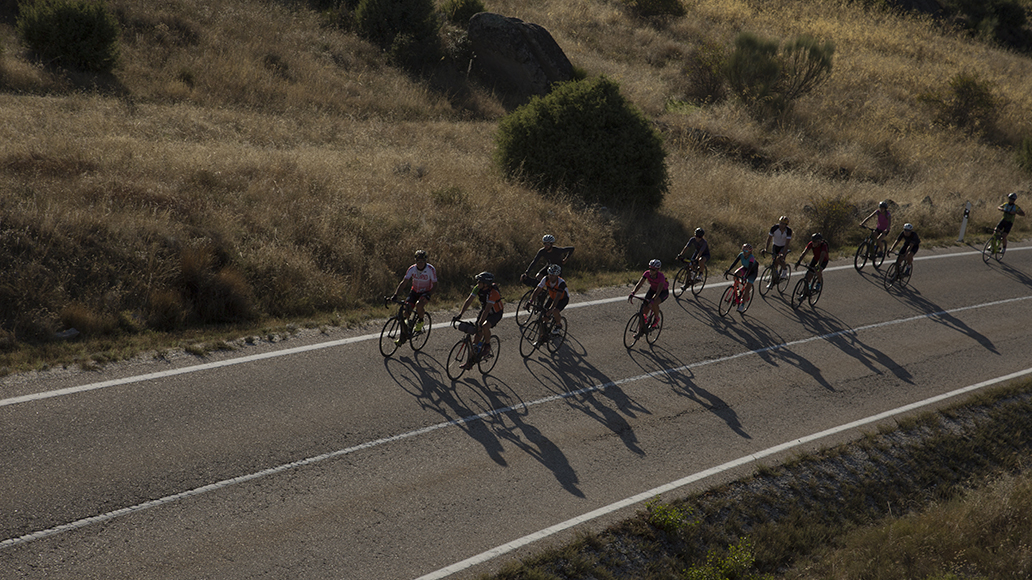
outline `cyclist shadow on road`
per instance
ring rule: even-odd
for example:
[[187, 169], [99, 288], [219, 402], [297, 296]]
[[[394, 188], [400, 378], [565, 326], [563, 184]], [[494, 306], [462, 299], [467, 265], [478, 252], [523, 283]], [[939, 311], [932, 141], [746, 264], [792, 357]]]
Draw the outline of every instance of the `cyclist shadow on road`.
[[944, 325], [970, 337], [987, 350], [995, 355], [1000, 353], [990, 338], [980, 333], [949, 313], [935, 303], [923, 297], [919, 291], [913, 290], [893, 296], [899, 301], [909, 306], [920, 314], [924, 314], [930, 320]]
[[877, 348], [860, 339], [856, 330], [835, 316], [825, 313], [820, 316], [812, 313], [804, 313], [803, 318], [804, 326], [809, 329], [813, 337], [805, 340], [824, 340], [842, 352], [853, 357], [873, 373], [881, 374], [887, 370], [893, 373], [899, 380], [909, 383], [913, 383], [913, 375], [903, 366], [895, 362], [893, 358]]
[[626, 447], [635, 454], [645, 455], [627, 418], [635, 418], [640, 414], [650, 414], [648, 410], [632, 399], [611, 379], [587, 361], [586, 350], [573, 333], [568, 333], [564, 344], [553, 355], [539, 349], [533, 356], [524, 359], [524, 365], [533, 377], [547, 390], [562, 398], [570, 407], [582, 412], [619, 436]]
[[684, 362], [673, 353], [660, 346], [653, 346], [649, 351], [630, 350], [631, 359], [642, 369], [644, 375], [649, 375], [652, 379], [667, 383], [673, 392], [683, 395], [723, 420], [733, 432], [745, 439], [751, 439], [750, 435], [745, 431], [737, 414], [730, 405], [714, 393], [697, 384], [692, 369], [694, 365]]

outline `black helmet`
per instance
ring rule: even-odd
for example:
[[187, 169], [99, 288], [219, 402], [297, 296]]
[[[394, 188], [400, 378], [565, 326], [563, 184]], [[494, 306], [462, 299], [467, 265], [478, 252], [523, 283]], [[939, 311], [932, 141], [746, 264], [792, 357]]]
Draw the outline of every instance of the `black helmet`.
[[485, 271], [478, 274], [475, 279], [479, 282], [483, 282], [489, 284], [494, 282], [494, 275], [489, 272]]
[[1014, 201], [1017, 199], [1017, 192], [1011, 192], [1007, 197], [1009, 200], [1013, 202]]
[[879, 208], [883, 209], [887, 209], [888, 207], [888, 203], [885, 201], [883, 201], [879, 203]]
[[820, 241], [823, 239], [822, 235], [819, 233], [813, 233], [811, 237], [811, 240], [815, 242]]
[[702, 237], [705, 235], [705, 231], [700, 227], [695, 230], [695, 236], [698, 237]]
[[415, 259], [418, 260], [427, 260], [428, 254], [425, 250], [420, 249], [415, 252]]

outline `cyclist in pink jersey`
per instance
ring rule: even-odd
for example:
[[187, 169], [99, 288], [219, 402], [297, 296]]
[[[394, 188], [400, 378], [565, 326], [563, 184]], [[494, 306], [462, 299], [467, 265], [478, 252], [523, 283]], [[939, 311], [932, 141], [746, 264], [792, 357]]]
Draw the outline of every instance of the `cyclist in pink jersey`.
[[645, 297], [653, 314], [653, 320], [659, 321], [661, 315], [659, 304], [666, 300], [669, 294], [668, 287], [668, 283], [664, 275], [660, 270], [661, 264], [659, 259], [654, 259], [649, 262], [649, 269], [644, 272], [627, 299], [631, 303], [635, 294], [638, 290], [645, 282], [649, 282], [649, 289], [646, 293]]
[[862, 226], [873, 217], [877, 217], [877, 224], [875, 230], [875, 236], [878, 246], [880, 255], [884, 255], [887, 247], [887, 236], [891, 226], [891, 215], [888, 209], [888, 204], [885, 200], [879, 203], [879, 207], [859, 224]]
[[406, 302], [410, 308], [415, 306], [417, 314], [417, 323], [414, 329], [417, 332], [422, 330], [425, 306], [431, 299], [432, 292], [436, 289], [438, 280], [435, 267], [427, 262], [427, 251], [418, 249], [415, 253], [415, 264], [410, 266], [393, 295], [396, 297], [401, 293], [406, 282], [411, 280], [411, 289]]

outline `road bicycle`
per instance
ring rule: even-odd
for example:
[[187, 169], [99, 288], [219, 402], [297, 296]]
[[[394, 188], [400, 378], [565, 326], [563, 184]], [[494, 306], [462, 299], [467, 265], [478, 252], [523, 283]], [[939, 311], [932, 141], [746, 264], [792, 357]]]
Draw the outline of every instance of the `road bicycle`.
[[[779, 265], [776, 255], [774, 260], [771, 264], [767, 265], [759, 279], [759, 290], [762, 296], [766, 296], [772, 288], [777, 287], [779, 294], [783, 295], [788, 288], [789, 282], [791, 275], [791, 269], [785, 262]], [[785, 258], [791, 250], [784, 252]]]
[[547, 348], [549, 352], [556, 353], [565, 340], [567, 331], [567, 319], [561, 315], [560, 323], [556, 324], [553, 316], [548, 313], [548, 309], [531, 303], [530, 308], [536, 312], [529, 324], [524, 325], [521, 332], [520, 353], [525, 358], [529, 357], [534, 351], [543, 346]]
[[407, 341], [414, 351], [419, 351], [426, 343], [431, 331], [432, 325], [430, 312], [424, 312], [422, 326], [417, 323], [418, 315], [414, 308], [405, 301], [399, 299], [395, 296], [384, 296], [385, 309], [392, 303], [399, 305], [397, 313], [386, 320], [380, 335], [379, 346], [381, 354], [385, 357], [389, 357], [403, 344]]
[[869, 260], [870, 260], [875, 268], [880, 268], [884, 261], [885, 254], [878, 251], [879, 242], [876, 237], [876, 230], [873, 228], [862, 226], [865, 229], [869, 230], [867, 237], [861, 242], [857, 248], [854, 259], [854, 267], [859, 273]]
[[898, 285], [899, 288], [904, 288], [909, 282], [912, 272], [912, 266], [906, 263], [905, 254], [901, 252], [897, 254], [897, 259], [889, 266], [884, 274], [883, 283], [886, 290], [890, 290], [893, 285]]
[[473, 340], [473, 336], [477, 333], [476, 325], [465, 321], [453, 320], [452, 326], [463, 333], [463, 337], [453, 346], [449, 353], [446, 363], [446, 371], [449, 378], [456, 381], [466, 370], [471, 369], [473, 365], [477, 365], [481, 373], [485, 375], [493, 369], [497, 361], [500, 349], [500, 340], [496, 334], [492, 334], [489, 343], [485, 347], [478, 350]]
[[684, 264], [674, 277], [674, 281], [672, 292], [675, 298], [679, 298], [686, 290], [690, 288], [693, 295], [698, 296], [704, 288], [707, 277], [707, 269], [705, 265], [700, 266], [697, 260], [694, 260], [682, 258], [678, 260]]
[[626, 348], [631, 349], [643, 335], [649, 345], [654, 345], [662, 331], [663, 323], [662, 311], [657, 318], [653, 315], [649, 306], [650, 300], [640, 296], [633, 296], [634, 299], [640, 300], [642, 304], [638, 311], [629, 318], [624, 334], [624, 343]]
[[[530, 288], [525, 292], [517, 304], [517, 308], [515, 316], [516, 322], [519, 328], [523, 329], [532, 318], [530, 308], [531, 298], [541, 278], [528, 278], [534, 281]], [[544, 301], [545, 294], [543, 291], [536, 301], [536, 306], [541, 306]], [[547, 268], [552, 264], [548, 264], [545, 269], [547, 272]]]
[[984, 245], [982, 252], [982, 258], [984, 262], [988, 263], [991, 258], [999, 262], [1003, 259], [1004, 251], [1002, 241], [1002, 232], [997, 229]]
[[817, 267], [812, 265], [807, 265], [807, 272], [801, 280], [796, 284], [792, 297], [792, 305], [793, 309], [798, 309], [804, 301], [808, 301], [811, 307], [815, 306], [819, 299], [822, 291], [822, 284], [817, 275]]
[[[743, 308], [740, 311], [744, 313], [750, 305], [753, 297], [753, 293], [749, 293], [748, 299], [744, 297], [747, 287], [746, 277], [736, 274], [732, 285], [727, 288], [724, 293], [719, 304], [718, 310], [721, 317], [725, 317], [730, 311], [733, 306], [739, 306]], [[727, 273], [724, 278], [727, 279]]]

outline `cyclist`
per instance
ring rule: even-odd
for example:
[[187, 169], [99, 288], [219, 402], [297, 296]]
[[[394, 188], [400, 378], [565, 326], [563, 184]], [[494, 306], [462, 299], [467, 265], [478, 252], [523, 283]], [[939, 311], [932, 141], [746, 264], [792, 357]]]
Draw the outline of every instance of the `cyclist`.
[[637, 291], [645, 282], [649, 282], [649, 289], [645, 295], [645, 299], [653, 315], [653, 327], [657, 326], [661, 315], [659, 304], [666, 300], [669, 294], [668, 287], [668, 283], [664, 275], [660, 270], [661, 264], [659, 259], [654, 259], [649, 262], [649, 269], [644, 272], [632, 291], [628, 298], [628, 302], [632, 302], [634, 296]]
[[784, 273], [783, 271], [786, 267], [785, 258], [788, 252], [788, 246], [792, 238], [792, 229], [788, 226], [789, 222], [789, 218], [783, 215], [779, 218], [778, 223], [771, 227], [768, 236], [765, 247], [762, 251], [763, 256], [767, 254], [769, 250], [773, 249], [773, 271], [772, 284], [777, 284], [778, 280]]
[[819, 286], [823, 284], [823, 271], [826, 267], [830, 258], [830, 248], [820, 233], [815, 233], [811, 235], [811, 240], [807, 245], [794, 266], [798, 269], [806, 253], [813, 251], [813, 257], [809, 265], [806, 277], [807, 283], [806, 287], [808, 292], [809, 282], [815, 269], [816, 271]]
[[1011, 192], [1007, 197], [1007, 202], [999, 206], [998, 210], [1004, 213], [1003, 217], [996, 227], [996, 231], [1001, 233], [1002, 245], [1001, 254], [1005, 253], [1007, 246], [1008, 235], [1012, 228], [1016, 216], [1024, 216], [1025, 214], [1023, 210], [1015, 204], [1017, 197], [1017, 192]]
[[741, 263], [741, 267], [735, 272], [735, 276], [740, 276], [746, 279], [745, 288], [742, 296], [742, 300], [737, 309], [739, 312], [743, 312], [753, 289], [753, 285], [757, 276], [759, 267], [759, 263], [753, 254], [753, 248], [751, 244], [747, 243], [742, 245], [742, 250], [725, 272], [725, 278], [730, 274], [735, 265]]
[[[542, 237], [543, 247], [538, 251], [520, 279], [525, 283], [532, 286], [537, 284], [546, 273], [549, 265], [554, 264], [564, 265], [575, 249], [573, 246], [566, 247], [554, 246], [556, 239], [554, 235], [547, 234]], [[531, 280], [530, 276], [531, 272], [539, 261], [543, 261], [541, 268]]]
[[[562, 269], [559, 264], [551, 264], [548, 268], [546, 276], [540, 281], [531, 297], [531, 302], [535, 302], [539, 294], [546, 293], [549, 297], [543, 306], [553, 319], [555, 324], [551, 333], [558, 335], [562, 334], [560, 313], [568, 305], [570, 298], [566, 281], [560, 277]], [[542, 335], [539, 340], [547, 338]]]
[[689, 239], [682, 251], [678, 254], [677, 259], [683, 261], [690, 249], [695, 249], [691, 257], [691, 261], [696, 263], [697, 267], [695, 281], [699, 280], [701, 277], [700, 273], [710, 257], [710, 249], [708, 243], [704, 238], [705, 232], [701, 227], [695, 230], [693, 238]]
[[413, 330], [417, 333], [423, 329], [425, 305], [430, 302], [432, 293], [436, 289], [438, 281], [435, 267], [427, 262], [428, 253], [421, 249], [415, 252], [415, 263], [409, 267], [394, 293], [395, 299], [401, 293], [406, 281], [411, 281], [411, 289], [406, 304], [409, 309], [415, 307], [417, 314], [417, 322]]
[[862, 226], [873, 217], [877, 216], [877, 224], [875, 230], [875, 237], [879, 251], [879, 255], [883, 255], [887, 244], [886, 238], [891, 226], [891, 215], [888, 209], [888, 205], [887, 201], [882, 201], [876, 210], [859, 224]]
[[903, 242], [898, 255], [904, 256], [907, 264], [907, 272], [912, 268], [913, 257], [919, 249], [920, 241], [920, 237], [914, 229], [912, 223], [905, 223], [901, 232], [897, 237], [889, 251], [890, 252], [894, 250], [898, 243]]
[[[490, 344], [491, 330], [502, 318], [504, 306], [500, 291], [492, 273], [484, 271], [478, 274], [475, 278], [476, 284], [462, 306], [458, 315], [452, 319], [457, 322], [475, 299], [480, 299], [481, 309], [476, 322], [477, 331], [474, 338], [476, 343], [475, 353], [482, 357], [490, 352]], [[469, 369], [475, 360], [471, 357], [463, 367]]]

